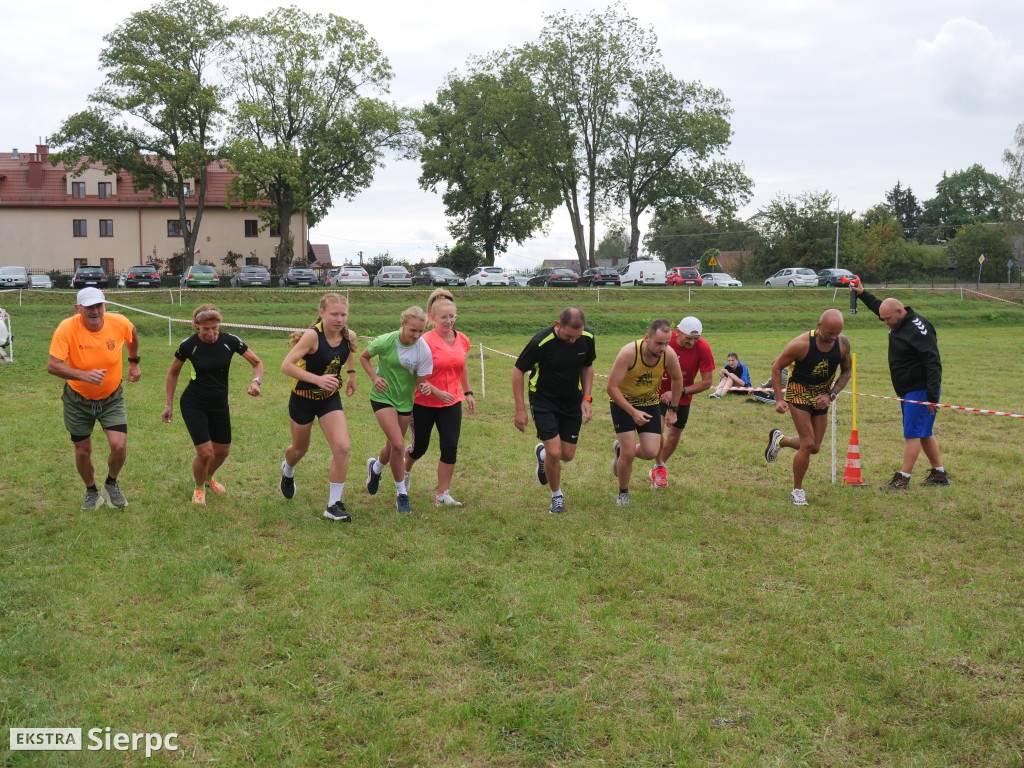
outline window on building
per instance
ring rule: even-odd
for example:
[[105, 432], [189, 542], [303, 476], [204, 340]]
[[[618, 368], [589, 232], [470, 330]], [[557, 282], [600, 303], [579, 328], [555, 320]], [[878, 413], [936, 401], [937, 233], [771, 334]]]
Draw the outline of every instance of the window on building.
[[82, 219], [73, 219], [73, 237], [87, 237], [87, 231], [86, 220]]
[[[170, 198], [178, 198], [177, 187], [169, 187], [168, 189], [167, 196]], [[186, 183], [182, 187], [183, 192], [182, 197], [190, 197], [191, 193], [190, 185]]]
[[72, 198], [85, 198], [86, 194], [86, 186], [85, 182], [72, 182], [71, 186], [72, 188]]
[[98, 185], [98, 198], [102, 199], [106, 199], [112, 197], [112, 182], [100, 182]]
[[269, 233], [270, 237], [275, 238], [280, 238], [280, 230], [279, 226], [275, 225], [271, 225], [269, 228]]
[[258, 237], [259, 232], [258, 220], [244, 220], [245, 230], [245, 237]]
[[109, 219], [99, 219], [99, 237], [113, 237], [113, 221]]
[[[167, 232], [169, 237], [182, 237], [183, 235], [180, 225], [180, 219], [172, 219], [167, 221]], [[186, 220], [186, 227], [189, 232], [191, 229], [191, 222]]]

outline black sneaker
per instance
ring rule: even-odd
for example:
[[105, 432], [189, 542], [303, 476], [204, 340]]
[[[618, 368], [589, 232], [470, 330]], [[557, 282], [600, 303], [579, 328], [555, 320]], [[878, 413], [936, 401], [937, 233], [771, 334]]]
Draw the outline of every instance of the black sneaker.
[[283, 460], [282, 465], [282, 473], [279, 487], [282, 494], [286, 499], [293, 499], [295, 492], [295, 482], [294, 477], [286, 477], [284, 474], [284, 469], [285, 463]]
[[544, 447], [542, 443], [538, 443], [535, 447], [535, 453], [537, 461], [536, 475], [537, 479], [541, 485], [546, 485], [547, 481], [546, 472], [543, 459], [540, 457]]
[[396, 501], [397, 511], [400, 513], [411, 513], [411, 509], [410, 500], [408, 494], [403, 494], [397, 494]]
[[565, 500], [563, 495], [562, 495], [552, 497], [549, 513], [554, 514], [561, 514], [565, 512]]
[[910, 477], [905, 477], [900, 471], [896, 471], [891, 481], [890, 482], [880, 486], [880, 489], [887, 490], [904, 490], [908, 489], [910, 481]]
[[949, 486], [950, 484], [946, 471], [942, 470], [938, 470], [933, 468], [925, 479], [918, 484], [921, 485], [930, 485]]
[[340, 500], [329, 506], [322, 515], [329, 520], [341, 522], [351, 522], [351, 517], [347, 512], [343, 502]]
[[373, 472], [373, 468], [376, 458], [374, 457], [369, 457], [366, 462], [367, 470], [366, 489], [370, 495], [375, 495], [378, 491], [381, 478], [381, 474]]

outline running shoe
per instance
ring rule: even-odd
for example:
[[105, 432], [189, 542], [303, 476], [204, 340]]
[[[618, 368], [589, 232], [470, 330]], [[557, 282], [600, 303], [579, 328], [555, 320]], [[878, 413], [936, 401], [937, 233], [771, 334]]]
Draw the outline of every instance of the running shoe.
[[461, 507], [462, 503], [453, 498], [448, 490], [441, 494], [435, 497], [435, 507], [446, 506], [444, 505]]
[[322, 515], [329, 520], [341, 522], [351, 522], [351, 517], [347, 512], [344, 503], [339, 500], [327, 507]]
[[103, 506], [104, 500], [99, 491], [95, 491], [87, 489], [85, 493], [84, 501], [81, 507], [81, 511], [90, 511], [98, 509]]
[[650, 475], [652, 487], [659, 488], [663, 488], [668, 487], [667, 472], [667, 468], [664, 466], [656, 466], [650, 470]]
[[938, 470], [933, 468], [925, 479], [918, 484], [921, 485], [930, 485], [949, 486], [950, 484], [947, 473], [943, 470]]
[[808, 506], [808, 502], [806, 499], [804, 489], [794, 489], [791, 493], [791, 499], [793, 504], [799, 506]]
[[768, 443], [764, 453], [766, 461], [770, 463], [775, 461], [781, 449], [781, 439], [784, 437], [782, 431], [778, 429], [771, 429], [769, 433]]
[[204, 484], [205, 488], [216, 494], [223, 494], [227, 492], [225, 486], [213, 478], [207, 479]]
[[408, 494], [397, 494], [396, 501], [397, 511], [400, 513], [411, 513], [410, 500]]
[[129, 504], [127, 500], [123, 495], [117, 481], [111, 484], [104, 483], [100, 488], [100, 492], [108, 504], [112, 507], [120, 509], [125, 507]]
[[367, 490], [370, 495], [375, 495], [378, 491], [381, 478], [381, 474], [373, 472], [373, 467], [376, 460], [376, 457], [369, 457], [366, 462], [367, 472], [366, 486]]
[[566, 509], [564, 495], [552, 496], [551, 504], [549, 510], [549, 514], [560, 514], [564, 513]]
[[905, 490], [909, 488], [910, 478], [903, 475], [900, 471], [896, 471], [892, 479], [887, 483], [880, 486], [880, 489], [887, 490]]
[[206, 493], [205, 488], [198, 488], [194, 490], [192, 501], [193, 504], [206, 504]]
[[285, 499], [292, 499], [295, 494], [295, 481], [294, 476], [290, 477], [285, 476], [284, 473], [286, 462], [282, 461], [282, 471], [280, 483], [280, 490]]
[[619, 492], [617, 498], [616, 502], [617, 506], [629, 506], [631, 502], [631, 498], [629, 492]]
[[542, 443], [538, 443], [535, 447], [535, 453], [537, 462], [536, 475], [537, 479], [541, 485], [546, 485], [548, 481], [547, 480], [546, 472], [543, 459], [540, 457], [544, 447]]

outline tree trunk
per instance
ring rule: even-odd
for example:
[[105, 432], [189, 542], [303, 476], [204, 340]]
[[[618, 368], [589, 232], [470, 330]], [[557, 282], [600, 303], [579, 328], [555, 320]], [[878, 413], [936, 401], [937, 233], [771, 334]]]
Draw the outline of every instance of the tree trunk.
[[634, 198], [631, 198], [629, 204], [630, 232], [630, 239], [628, 255], [628, 261], [635, 261], [638, 257], [639, 242], [640, 238], [639, 218], [640, 212]]

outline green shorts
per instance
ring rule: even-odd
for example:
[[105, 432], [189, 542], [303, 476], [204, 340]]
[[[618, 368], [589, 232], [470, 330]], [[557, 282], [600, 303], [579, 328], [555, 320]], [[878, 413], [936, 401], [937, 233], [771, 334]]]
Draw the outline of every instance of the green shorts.
[[62, 400], [64, 407], [64, 424], [69, 433], [74, 437], [86, 437], [92, 434], [97, 419], [104, 430], [111, 429], [123, 432], [127, 432], [127, 413], [123, 395], [123, 383], [109, 396], [102, 400], [89, 400], [74, 390], [65, 382]]

